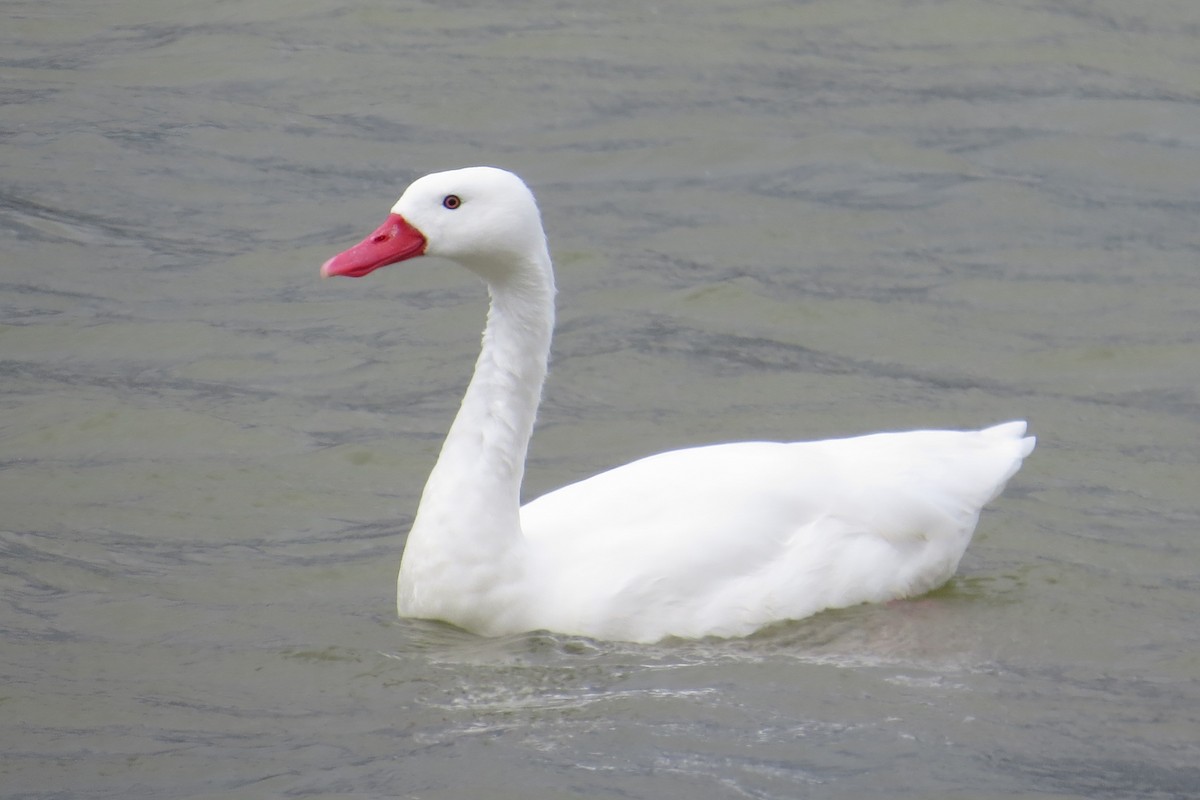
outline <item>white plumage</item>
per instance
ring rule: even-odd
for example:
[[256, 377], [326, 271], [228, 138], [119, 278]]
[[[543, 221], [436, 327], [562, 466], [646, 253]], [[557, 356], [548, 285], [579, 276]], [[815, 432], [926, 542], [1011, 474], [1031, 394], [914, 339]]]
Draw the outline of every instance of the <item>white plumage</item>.
[[386, 264], [423, 255], [447, 256], [479, 274], [487, 282], [492, 303], [475, 373], [426, 487], [405, 550], [398, 579], [398, 611], [403, 616], [440, 619], [488, 636], [542, 629], [606, 639], [652, 642], [666, 637], [740, 636], [778, 620], [798, 619], [825, 609], [913, 596], [935, 588], [951, 577], [968, 545], [982, 507], [997, 495], [1035, 445], [1021, 421], [977, 431], [916, 431], [812, 442], [745, 442], [676, 450], [635, 461], [518, 505], [525, 458], [546, 371], [554, 314], [554, 276], [534, 196], [517, 177], [500, 169], [480, 167], [429, 175], [411, 184], [383, 225], [363, 242], [326, 262], [321, 274], [360, 276]]

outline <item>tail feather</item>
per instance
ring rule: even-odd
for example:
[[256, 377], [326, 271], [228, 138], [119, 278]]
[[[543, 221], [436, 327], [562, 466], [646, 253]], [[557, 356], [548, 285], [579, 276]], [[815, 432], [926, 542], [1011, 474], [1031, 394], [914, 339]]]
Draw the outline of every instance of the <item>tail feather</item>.
[[1035, 436], [1024, 436], [1028, 424], [1023, 420], [1015, 420], [986, 428], [981, 431], [984, 435], [997, 439], [1017, 439], [1020, 446], [1019, 455], [1022, 459], [1026, 457], [1034, 450], [1037, 440]]

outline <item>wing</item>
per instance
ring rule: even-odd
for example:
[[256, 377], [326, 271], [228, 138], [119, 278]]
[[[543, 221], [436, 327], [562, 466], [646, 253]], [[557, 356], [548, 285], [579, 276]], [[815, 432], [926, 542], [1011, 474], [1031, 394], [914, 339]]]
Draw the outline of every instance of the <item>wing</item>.
[[672, 451], [636, 461], [549, 493], [521, 509], [523, 531], [534, 549], [546, 552], [565, 604], [572, 596], [608, 598], [611, 603], [628, 603], [632, 615], [641, 601], [678, 608], [677, 617], [703, 620], [730, 614], [717, 608], [743, 608], [751, 630], [765, 620], [805, 616], [823, 608], [908, 595], [934, 587], [952, 575], [974, 529], [981, 507], [998, 493], [1032, 447], [1032, 439], [1020, 439], [1025, 426], [1015, 423], [975, 432], [923, 431], [801, 443], [747, 442]]

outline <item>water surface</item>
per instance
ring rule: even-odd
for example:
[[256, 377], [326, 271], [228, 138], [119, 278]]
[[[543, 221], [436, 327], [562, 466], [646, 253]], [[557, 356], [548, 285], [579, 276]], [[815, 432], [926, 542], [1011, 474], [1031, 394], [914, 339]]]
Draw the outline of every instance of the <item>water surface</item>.
[[[350, 4], [329, 0], [185, 4], [10, 2], [0, 43], [0, 631], [0, 794], [16, 798], [408, 797], [859, 798], [1178, 798], [1200, 796], [1198, 617], [1200, 205], [1200, 15], [1189, 2], [885, 2]], [[485, 307], [477, 280], [432, 259], [354, 281], [317, 281], [317, 265], [376, 226], [406, 183], [429, 170], [492, 162], [523, 174], [540, 197], [558, 269], [560, 328], [527, 478], [530, 496], [653, 450], [706, 441], [805, 438], [914, 427], [973, 427], [1025, 416], [1040, 447], [990, 510], [954, 582], [919, 600], [826, 613], [739, 640], [632, 646], [537, 633], [494, 641], [394, 616], [394, 574], [420, 490], [469, 374]]]

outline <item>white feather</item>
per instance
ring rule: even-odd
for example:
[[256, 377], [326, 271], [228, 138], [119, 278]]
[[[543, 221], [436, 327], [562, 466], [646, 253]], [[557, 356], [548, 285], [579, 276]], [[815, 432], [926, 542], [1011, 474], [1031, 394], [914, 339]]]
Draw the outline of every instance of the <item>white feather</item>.
[[[664, 637], [743, 636], [773, 621], [802, 618], [822, 610], [921, 594], [950, 579], [971, 539], [981, 508], [998, 494], [1035, 445], [1020, 421], [976, 431], [916, 431], [812, 442], [745, 442], [677, 450], [642, 459], [559, 489], [520, 507], [518, 501], [526, 453], [545, 373], [553, 322], [554, 277], [534, 197], [514, 174], [487, 167], [429, 175], [412, 184], [393, 209], [426, 237], [428, 254], [452, 258], [486, 279], [492, 302], [477, 368], [420, 503], [398, 575], [398, 612], [403, 616], [440, 619], [489, 636], [543, 628], [599, 638], [651, 642]], [[449, 210], [443, 201], [452, 194], [462, 204]]]

